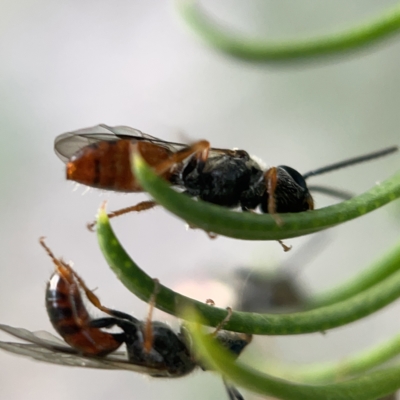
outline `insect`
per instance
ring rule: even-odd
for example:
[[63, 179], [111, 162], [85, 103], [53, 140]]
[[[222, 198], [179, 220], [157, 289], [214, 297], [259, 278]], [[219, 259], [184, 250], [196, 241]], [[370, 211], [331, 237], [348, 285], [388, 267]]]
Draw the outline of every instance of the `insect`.
[[[218, 205], [231, 208], [240, 207], [244, 212], [259, 209], [264, 213], [295, 213], [314, 209], [314, 202], [305, 181], [310, 177], [376, 158], [398, 151], [398, 147], [394, 146], [375, 152], [336, 163], [302, 174], [290, 167], [284, 165], [267, 168], [259, 161], [243, 150], [234, 150], [211, 148], [208, 141], [203, 140], [190, 145], [164, 141], [132, 128], [124, 126], [112, 127], [102, 124], [96, 126], [62, 134], [55, 139], [55, 153], [67, 164], [66, 171], [67, 179], [89, 186], [102, 189], [125, 192], [141, 192], [142, 190], [131, 170], [130, 157], [132, 149], [136, 149], [150, 166], [161, 176], [175, 186], [184, 190], [187, 195]], [[157, 204], [153, 201], [146, 201], [133, 206], [111, 213], [111, 217], [134, 211], [140, 211], [154, 207]], [[340, 191], [328, 190], [330, 194], [341, 196]]]
[[[191, 339], [188, 330], [182, 325], [178, 334], [165, 323], [151, 320], [159, 285], [156, 279], [154, 292], [151, 298], [147, 321], [141, 321], [128, 314], [105, 307], [68, 263], [56, 258], [41, 237], [40, 242], [52, 259], [56, 269], [46, 286], [46, 307], [52, 325], [69, 346], [65, 345], [57, 338], [49, 334], [35, 334], [24, 329], [0, 325], [0, 329], [30, 343], [29, 344], [0, 342], [0, 347], [11, 352], [32, 357], [35, 359], [52, 363], [93, 368], [130, 370], [147, 374], [154, 377], [180, 377], [188, 374], [198, 367], [205, 369], [197, 359], [191, 347]], [[224, 323], [229, 317], [232, 310], [228, 310], [228, 316], [211, 335], [234, 355], [239, 356], [246, 346], [251, 342], [252, 336], [247, 334], [230, 332], [222, 329]], [[94, 319], [89, 315], [82, 296], [83, 293], [94, 306], [109, 315], [107, 317]], [[237, 389], [224, 381], [225, 386], [230, 400], [244, 400]], [[123, 343], [126, 345], [127, 355], [117, 350]], [[116, 326], [122, 331], [115, 333], [104, 330]]]
[[235, 309], [241, 311], [264, 313], [277, 313], [296, 312], [304, 309], [309, 299], [308, 291], [300, 281], [299, 276], [304, 269], [330, 242], [327, 237], [326, 233], [319, 233], [310, 239], [293, 254], [291, 258], [286, 258], [284, 262], [277, 268], [273, 271], [268, 271], [245, 267], [237, 268], [234, 272], [234, 283], [235, 293], [238, 293]]

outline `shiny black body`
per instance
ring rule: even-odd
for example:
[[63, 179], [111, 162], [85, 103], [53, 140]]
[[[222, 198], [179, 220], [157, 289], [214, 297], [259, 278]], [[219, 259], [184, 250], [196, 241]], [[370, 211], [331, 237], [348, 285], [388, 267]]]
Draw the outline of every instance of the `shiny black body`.
[[[123, 333], [118, 333], [114, 335], [122, 335], [123, 341], [126, 344], [129, 362], [139, 365], [154, 369], [154, 373], [149, 374], [155, 377], [180, 377], [192, 372], [195, 368], [199, 366], [204, 370], [206, 369], [198, 362], [192, 353], [190, 335], [183, 326], [180, 331], [176, 333], [166, 324], [158, 321], [152, 322], [153, 339], [151, 351], [146, 353], [145, 346], [145, 338], [144, 334], [145, 326], [145, 322], [139, 320], [127, 314], [116, 311], [117, 318], [108, 317], [100, 319], [93, 320], [91, 326], [110, 328], [115, 325], [122, 329]], [[221, 330], [214, 336], [217, 341], [234, 355], [238, 357], [251, 340], [251, 335], [237, 333], [228, 331]]]
[[129, 362], [139, 366], [143, 366], [154, 371], [148, 374], [155, 377], [181, 377], [193, 371], [197, 366], [196, 361], [192, 358], [189, 346], [186, 344], [185, 337], [181, 332], [176, 333], [166, 324], [159, 322], [152, 322], [153, 340], [151, 350], [147, 352], [144, 345], [145, 338], [144, 334], [145, 326], [145, 322], [140, 321], [129, 315], [121, 312], [116, 312], [117, 318], [108, 317], [100, 319], [93, 320], [90, 326], [103, 327], [108, 327], [117, 326], [122, 329], [123, 333], [113, 334], [122, 337], [122, 341], [126, 344]]
[[[268, 193], [266, 189], [265, 172], [260, 165], [243, 150], [233, 150], [222, 153], [215, 152], [204, 162], [192, 157], [184, 167], [173, 183], [185, 188], [187, 194], [211, 203], [231, 208], [240, 206], [243, 211], [253, 210], [259, 207], [263, 213], [268, 213]], [[310, 209], [309, 201], [311, 197], [305, 181], [299, 172], [287, 166], [277, 166], [277, 179], [278, 183], [274, 192], [276, 212], [282, 213], [306, 211]]]
[[[191, 349], [191, 340], [189, 334], [186, 329], [182, 326], [180, 332], [176, 333], [166, 324], [159, 322], [152, 322], [153, 338], [152, 347], [150, 352], [146, 352], [144, 344], [144, 322], [138, 321], [133, 322], [131, 316], [126, 315], [130, 320], [124, 321], [117, 319], [113, 322], [124, 331], [124, 342], [126, 343], [129, 361], [134, 364], [161, 371], [149, 373], [152, 377], [180, 377], [188, 374], [198, 367], [204, 370], [207, 370], [196, 358]], [[215, 334], [215, 339], [235, 357], [239, 356], [252, 339], [251, 335], [221, 330]], [[230, 400], [244, 400], [243, 397], [235, 387], [229, 384], [224, 380], [225, 387]]]

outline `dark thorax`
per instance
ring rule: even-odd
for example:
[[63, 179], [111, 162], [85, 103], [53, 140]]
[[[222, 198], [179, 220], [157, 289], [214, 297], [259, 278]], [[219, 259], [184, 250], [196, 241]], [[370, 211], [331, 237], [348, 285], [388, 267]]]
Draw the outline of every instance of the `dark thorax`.
[[182, 186], [184, 186], [188, 194], [199, 198], [205, 201], [227, 207], [235, 207], [239, 206], [242, 193], [248, 190], [253, 181], [259, 180], [262, 176], [262, 171], [259, 165], [255, 161], [251, 159], [248, 153], [242, 150], [232, 151], [231, 153], [217, 154], [213, 154], [204, 163], [193, 156], [184, 168], [181, 174]]

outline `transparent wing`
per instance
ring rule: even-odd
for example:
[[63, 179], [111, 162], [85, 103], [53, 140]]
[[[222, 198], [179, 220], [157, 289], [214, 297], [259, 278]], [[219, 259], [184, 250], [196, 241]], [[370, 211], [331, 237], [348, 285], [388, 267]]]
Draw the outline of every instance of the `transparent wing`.
[[0, 324], [0, 330], [20, 339], [27, 341], [28, 343], [10, 342], [0, 341], [0, 348], [9, 352], [53, 364], [88, 368], [120, 370], [127, 370], [151, 375], [164, 376], [168, 376], [167, 372], [159, 369], [146, 367], [147, 366], [133, 364], [128, 361], [125, 352], [115, 352], [112, 356], [102, 357], [92, 357], [84, 356], [78, 353], [72, 348], [68, 346], [61, 340], [55, 336], [45, 331], [32, 332], [22, 328], [17, 328]]
[[0, 324], [0, 330], [5, 332], [20, 339], [30, 342], [39, 346], [55, 349], [72, 353], [75, 351], [71, 348], [64, 342], [55, 336], [49, 333], [44, 331], [32, 332], [23, 328], [17, 328], [2, 324]]
[[133, 141], [146, 141], [157, 144], [173, 152], [175, 152], [188, 146], [184, 144], [165, 141], [144, 133], [139, 130], [126, 126], [119, 126], [111, 127], [104, 124], [99, 125], [62, 134], [56, 137], [54, 145], [55, 152], [60, 159], [65, 163], [78, 151], [82, 148], [91, 144], [101, 141], [111, 141], [121, 139], [129, 139]]
[[12, 353], [32, 358], [36, 360], [54, 364], [70, 366], [74, 366], [90, 368], [105, 369], [115, 369], [104, 363], [102, 359], [90, 359], [76, 354], [66, 353], [60, 350], [50, 349], [34, 344], [30, 344], [7, 342], [0, 342], [0, 348]]

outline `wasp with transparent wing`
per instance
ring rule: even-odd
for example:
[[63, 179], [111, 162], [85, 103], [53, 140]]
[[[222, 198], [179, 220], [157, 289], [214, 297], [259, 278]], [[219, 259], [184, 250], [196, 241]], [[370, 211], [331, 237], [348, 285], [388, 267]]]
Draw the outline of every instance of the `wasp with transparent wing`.
[[[183, 325], [178, 333], [166, 324], [151, 320], [159, 282], [155, 280], [155, 287], [146, 321], [141, 321], [128, 314], [105, 307], [68, 263], [56, 258], [45, 244], [43, 237], [40, 242], [54, 262], [55, 270], [46, 287], [46, 306], [50, 321], [55, 329], [69, 346], [56, 337], [46, 332], [31, 332], [26, 329], [0, 325], [1, 330], [29, 343], [6, 342], [0, 341], [0, 348], [10, 352], [31, 357], [38, 360], [56, 364], [91, 368], [128, 370], [146, 374], [155, 377], [180, 377], [188, 374], [198, 367], [204, 369], [191, 347], [191, 339], [188, 331]], [[246, 346], [251, 342], [252, 336], [247, 334], [231, 332], [223, 330], [224, 320], [211, 335], [235, 356], [239, 356]], [[84, 302], [83, 293], [89, 302], [109, 316], [95, 319], [90, 316]], [[224, 381], [230, 400], [244, 400], [237, 389]], [[119, 328], [120, 332], [112, 332], [106, 330], [113, 327]], [[126, 353], [118, 350], [123, 343], [126, 347]]]
[[[295, 213], [314, 209], [314, 202], [306, 183], [307, 178], [386, 155], [398, 150], [397, 145], [379, 151], [333, 164], [302, 174], [290, 167], [284, 165], [266, 168], [256, 159], [243, 150], [234, 150], [211, 148], [208, 141], [203, 140], [190, 145], [164, 141], [132, 128], [124, 126], [112, 127], [102, 124], [100, 125], [63, 134], [55, 138], [55, 152], [66, 165], [67, 179], [89, 186], [102, 189], [125, 192], [142, 192], [141, 188], [131, 169], [130, 156], [133, 149], [139, 152], [147, 163], [161, 176], [175, 186], [184, 190], [184, 193], [208, 202], [230, 208], [240, 207], [244, 212], [259, 208], [261, 212], [273, 214], [280, 213]], [[133, 211], [141, 211], [153, 207], [157, 204], [152, 201], [146, 201], [111, 214], [110, 217]], [[319, 189], [342, 198], [348, 197], [344, 192], [315, 187]]]

